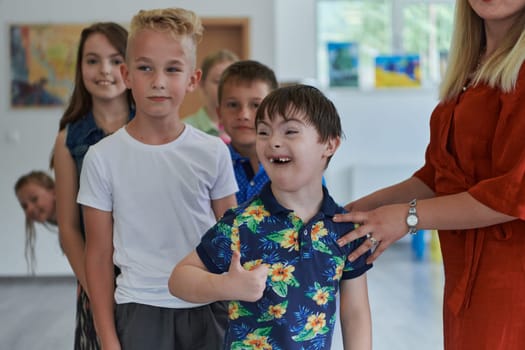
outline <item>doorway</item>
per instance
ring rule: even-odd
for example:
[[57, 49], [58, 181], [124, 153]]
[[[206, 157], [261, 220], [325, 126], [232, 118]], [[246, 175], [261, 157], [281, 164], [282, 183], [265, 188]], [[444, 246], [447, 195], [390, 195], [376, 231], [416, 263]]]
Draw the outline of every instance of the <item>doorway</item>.
[[[202, 18], [202, 23], [204, 27], [204, 34], [202, 39], [197, 48], [197, 64], [199, 68], [204, 57], [213, 52], [222, 49], [228, 49], [237, 54], [240, 59], [248, 59], [250, 51], [249, 22], [249, 18]], [[180, 116], [183, 118], [196, 112], [202, 105], [202, 99], [199, 89], [197, 89], [186, 95], [180, 110]]]

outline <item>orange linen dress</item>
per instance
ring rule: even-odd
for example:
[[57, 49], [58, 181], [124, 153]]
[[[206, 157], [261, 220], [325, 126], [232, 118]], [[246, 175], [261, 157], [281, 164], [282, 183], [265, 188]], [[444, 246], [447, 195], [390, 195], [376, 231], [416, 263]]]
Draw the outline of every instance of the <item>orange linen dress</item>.
[[507, 94], [484, 85], [469, 88], [454, 100], [437, 106], [432, 114], [430, 124], [430, 142], [426, 151], [426, 164], [413, 175], [426, 183], [439, 196], [467, 191], [478, 201], [499, 212], [519, 218], [510, 222], [483, 228], [464, 230], [440, 230], [439, 234], [443, 258], [445, 278], [443, 314], [444, 318], [444, 344], [446, 350], [525, 350], [525, 63], [521, 68], [515, 91]]

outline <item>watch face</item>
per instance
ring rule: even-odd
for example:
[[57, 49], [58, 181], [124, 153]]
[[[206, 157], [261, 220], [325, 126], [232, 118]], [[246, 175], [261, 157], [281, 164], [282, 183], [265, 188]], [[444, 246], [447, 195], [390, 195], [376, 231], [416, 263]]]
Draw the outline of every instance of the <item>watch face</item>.
[[406, 221], [408, 225], [409, 226], [413, 226], [417, 225], [418, 221], [418, 217], [415, 215], [408, 215]]

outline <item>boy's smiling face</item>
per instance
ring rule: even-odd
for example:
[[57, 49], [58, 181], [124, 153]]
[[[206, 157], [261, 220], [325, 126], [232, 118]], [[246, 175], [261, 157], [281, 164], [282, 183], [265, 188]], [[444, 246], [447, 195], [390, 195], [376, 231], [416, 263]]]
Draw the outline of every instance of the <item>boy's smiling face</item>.
[[334, 154], [340, 143], [340, 138], [329, 140], [325, 143], [319, 143], [319, 133], [313, 125], [307, 123], [302, 112], [292, 112], [286, 119], [279, 115], [272, 120], [266, 116], [257, 126], [257, 135], [256, 148], [258, 157], [272, 181], [272, 186], [276, 186], [282, 190], [292, 192], [321, 184], [323, 173], [327, 163], [328, 157]]
[[264, 98], [270, 91], [270, 87], [265, 81], [257, 80], [252, 82], [244, 81], [240, 81], [234, 79], [225, 83], [223, 87], [222, 97], [217, 110], [221, 124], [223, 125], [224, 129], [231, 139], [231, 143], [237, 151], [246, 156], [243, 151], [247, 151], [255, 146], [256, 137], [255, 122], [255, 118], [257, 109]]
[[128, 50], [129, 56], [126, 63], [123, 67], [122, 71], [127, 87], [131, 89], [136, 103], [137, 116], [142, 114], [153, 117], [178, 116], [179, 108], [187, 92], [193, 91], [200, 78], [200, 70], [195, 70], [193, 61], [190, 56], [192, 42], [188, 36], [176, 37], [168, 32], [160, 32], [149, 29], [144, 29], [136, 34], [129, 44], [131, 46]]

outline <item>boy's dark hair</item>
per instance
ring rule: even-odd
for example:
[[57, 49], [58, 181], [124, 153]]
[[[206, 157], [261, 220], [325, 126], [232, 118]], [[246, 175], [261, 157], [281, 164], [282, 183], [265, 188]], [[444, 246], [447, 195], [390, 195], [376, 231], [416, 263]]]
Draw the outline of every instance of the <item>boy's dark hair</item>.
[[324, 143], [332, 139], [344, 136], [339, 115], [335, 106], [321, 91], [314, 87], [306, 85], [298, 84], [277, 89], [267, 95], [261, 103], [257, 110], [255, 122], [257, 127], [267, 116], [272, 122], [277, 116], [281, 116], [286, 120], [290, 119], [300, 113], [306, 122], [315, 127], [319, 135], [319, 142]]
[[269, 88], [272, 90], [278, 89], [278, 83], [274, 71], [267, 66], [257, 61], [251, 60], [244, 60], [233, 63], [227, 67], [223, 73], [222, 73], [218, 88], [218, 101], [221, 102], [223, 92], [223, 88], [226, 83], [232, 82], [242, 83], [240, 82], [251, 83], [255, 81], [261, 81], [268, 84]]

